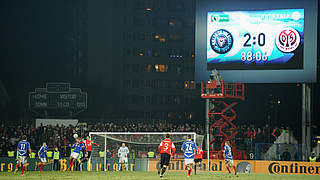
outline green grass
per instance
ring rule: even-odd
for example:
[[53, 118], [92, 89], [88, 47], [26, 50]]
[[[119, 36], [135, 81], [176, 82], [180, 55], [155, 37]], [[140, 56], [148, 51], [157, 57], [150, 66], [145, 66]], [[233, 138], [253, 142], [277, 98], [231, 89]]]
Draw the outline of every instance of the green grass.
[[[9, 179], [30, 179], [53, 180], [57, 180], [61, 179], [68, 180], [78, 179], [85, 180], [101, 180], [105, 179], [116, 180], [158, 180], [160, 179], [157, 173], [153, 172], [56, 172], [48, 171], [40, 173], [41, 172], [33, 172], [31, 171], [22, 176], [21, 177], [21, 173], [14, 174], [13, 172], [0, 172], [0, 180]], [[234, 179], [239, 180], [265, 180], [270, 179], [274, 180], [279, 179], [283, 180], [287, 179], [294, 180], [307, 180], [320, 179], [320, 176], [316, 175], [278, 175], [256, 174], [241, 174], [237, 177], [233, 175], [224, 173], [211, 173], [201, 172], [196, 175], [192, 174], [190, 178], [187, 178], [186, 172], [167, 172], [162, 179], [167, 180], [182, 180], [186, 179], [201, 180], [223, 180], [225, 179], [230, 180]]]

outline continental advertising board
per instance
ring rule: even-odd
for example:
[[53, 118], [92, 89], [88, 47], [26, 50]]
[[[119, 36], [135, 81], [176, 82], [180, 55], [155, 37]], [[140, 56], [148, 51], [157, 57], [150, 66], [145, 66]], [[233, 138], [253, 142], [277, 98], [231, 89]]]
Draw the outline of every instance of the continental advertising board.
[[[292, 174], [313, 175], [320, 175], [320, 162], [308, 162], [286, 161], [258, 161], [250, 160], [252, 161], [246, 160], [235, 160], [234, 162], [237, 168], [237, 171], [241, 173], [253, 173], [276, 174]], [[225, 167], [225, 162], [222, 160], [211, 160], [207, 164], [207, 160], [203, 160], [201, 166], [196, 170], [199, 171], [207, 172], [209, 167], [209, 172], [227, 172], [227, 169]], [[183, 159], [175, 159], [170, 161], [170, 164], [168, 170], [177, 172], [181, 171], [185, 171], [185, 165]], [[149, 171], [157, 171], [157, 168], [159, 168], [159, 160], [150, 160], [149, 165]]]
[[[237, 171], [241, 173], [251, 173], [274, 174], [289, 174], [312, 175], [320, 175], [320, 162], [309, 162], [287, 161], [265, 161], [243, 160], [235, 160], [234, 162], [237, 168]], [[159, 159], [129, 159], [129, 171], [157, 171], [157, 168], [159, 168]], [[201, 172], [207, 172], [209, 167], [209, 172], [227, 172], [225, 165], [224, 160], [210, 160], [208, 164], [206, 159], [202, 161], [201, 167], [196, 170]], [[14, 171], [16, 162], [14, 158], [0, 158], [0, 172], [10, 172]], [[170, 163], [168, 171], [179, 172], [186, 171], [184, 161], [183, 159], [172, 159]], [[103, 158], [94, 158], [92, 162], [90, 167], [90, 171], [103, 171], [104, 167]], [[107, 159], [106, 166], [108, 171], [117, 171], [119, 166], [118, 165], [118, 159]], [[39, 163], [39, 159], [28, 159], [27, 170], [34, 170], [35, 165]], [[63, 158], [59, 160], [60, 167], [60, 171], [66, 171], [68, 166], [68, 159]], [[88, 171], [89, 169], [86, 162], [82, 167], [77, 170], [81, 171]], [[51, 171], [53, 166], [50, 164], [45, 166], [44, 171]]]
[[[103, 158], [93, 158], [90, 166], [88, 166], [88, 163], [84, 163], [81, 167], [76, 164], [72, 170], [75, 171], [89, 171], [89, 167], [91, 172], [92, 171], [103, 171], [104, 169], [104, 165]], [[135, 159], [137, 160], [130, 159], [128, 163], [129, 167], [129, 171], [146, 171], [147, 163], [147, 159]], [[11, 172], [15, 170], [16, 160], [13, 158], [0, 158], [0, 172]], [[107, 159], [106, 164], [106, 170], [109, 171], [117, 171], [119, 167], [118, 160], [119, 159]], [[27, 163], [27, 169], [28, 171], [32, 171], [34, 170], [36, 165], [40, 163], [39, 159], [32, 159], [28, 158]], [[60, 165], [59, 171], [66, 171], [69, 166], [69, 159], [67, 158], [63, 158], [59, 160], [59, 167]], [[46, 165], [43, 170], [46, 171], [52, 171], [53, 169], [53, 161], [49, 159], [49, 164]]]

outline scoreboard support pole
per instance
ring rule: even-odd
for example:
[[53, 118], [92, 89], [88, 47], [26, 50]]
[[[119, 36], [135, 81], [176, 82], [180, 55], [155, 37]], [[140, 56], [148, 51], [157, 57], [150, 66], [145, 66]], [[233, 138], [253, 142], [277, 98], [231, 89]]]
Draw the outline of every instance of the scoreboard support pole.
[[[207, 137], [206, 139], [207, 155], [207, 161], [209, 167], [210, 153], [210, 131], [209, 133], [210, 120], [208, 115], [209, 111], [209, 105], [210, 105], [209, 103], [210, 99], [205, 99], [206, 109], [205, 115], [206, 119], [206, 128], [205, 126], [206, 130]], [[208, 171], [211, 171], [209, 170], [210, 168], [208, 167]]]
[[308, 160], [308, 158], [310, 155], [312, 149], [311, 148], [311, 84], [303, 83], [302, 86], [302, 160], [304, 161]]

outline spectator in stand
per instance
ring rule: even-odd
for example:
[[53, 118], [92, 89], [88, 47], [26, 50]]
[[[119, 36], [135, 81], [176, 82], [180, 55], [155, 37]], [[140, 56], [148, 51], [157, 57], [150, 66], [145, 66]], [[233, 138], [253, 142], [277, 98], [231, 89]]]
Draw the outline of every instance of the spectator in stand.
[[281, 132], [279, 128], [275, 127], [273, 130], [272, 134], [273, 140], [273, 142], [277, 140], [276, 139], [281, 135]]
[[281, 158], [282, 161], [290, 161], [291, 159], [291, 155], [289, 151], [287, 150], [289, 149], [284, 149], [286, 150], [282, 153]]
[[316, 160], [317, 158], [315, 153], [313, 152], [312, 152], [310, 157], [309, 155], [309, 162], [316, 162]]
[[247, 140], [246, 141], [247, 146], [250, 146], [248, 145], [252, 143], [250, 141], [251, 137], [251, 131], [250, 127], [247, 127], [246, 136]]
[[268, 124], [266, 124], [263, 130], [264, 134], [264, 142], [266, 143], [270, 143], [271, 142], [271, 138], [269, 137], [271, 137], [271, 133], [270, 128]]
[[261, 133], [263, 133], [259, 127], [257, 130], [256, 136], [256, 140], [254, 140], [258, 143], [262, 143], [263, 141], [263, 134]]

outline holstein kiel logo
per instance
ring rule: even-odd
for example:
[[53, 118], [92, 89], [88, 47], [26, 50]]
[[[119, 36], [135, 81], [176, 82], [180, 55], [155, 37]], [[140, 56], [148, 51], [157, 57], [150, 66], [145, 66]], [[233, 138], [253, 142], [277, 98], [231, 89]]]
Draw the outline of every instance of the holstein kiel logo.
[[290, 27], [286, 27], [282, 29], [281, 30], [276, 36], [276, 44], [279, 50], [283, 52], [291, 52], [293, 51], [299, 46], [300, 42], [300, 36], [298, 32], [294, 29]]
[[231, 34], [231, 33], [226, 30], [222, 29], [218, 29], [220, 30], [215, 31], [212, 35], [210, 39], [210, 45], [213, 50], [217, 53], [222, 54], [229, 52], [232, 47], [233, 43], [233, 38]]

